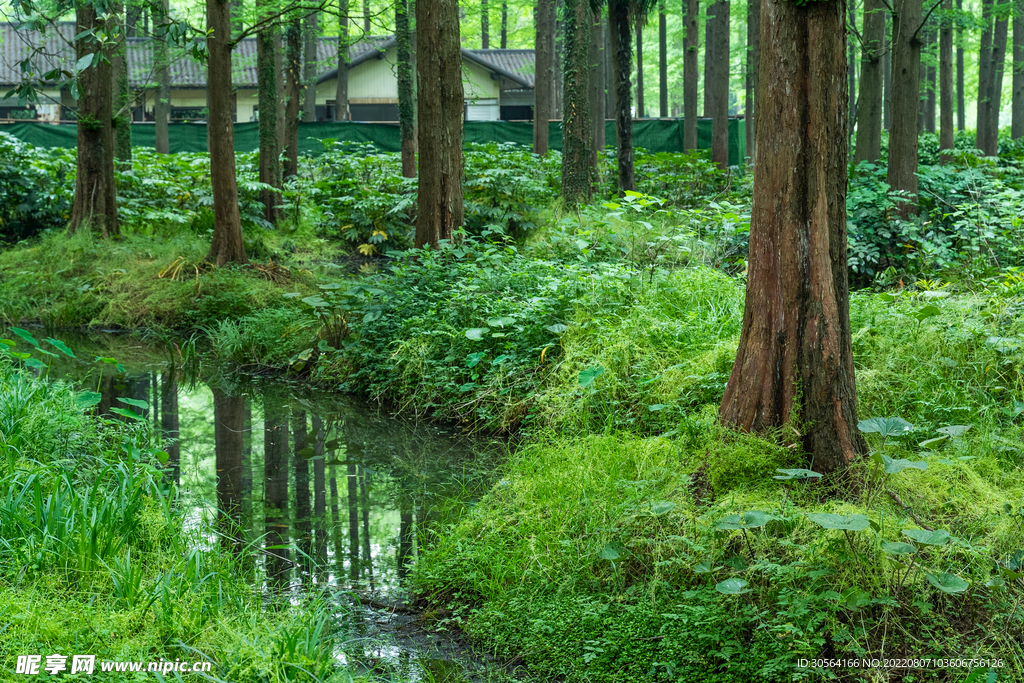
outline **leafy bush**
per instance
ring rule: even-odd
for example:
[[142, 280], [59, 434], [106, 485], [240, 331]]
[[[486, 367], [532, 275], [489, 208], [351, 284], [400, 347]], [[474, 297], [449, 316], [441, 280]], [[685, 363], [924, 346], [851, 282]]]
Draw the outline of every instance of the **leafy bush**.
[[33, 237], [48, 229], [59, 229], [65, 226], [70, 214], [74, 183], [73, 164], [69, 164], [51, 150], [38, 149], [6, 133], [0, 132], [0, 242], [12, 243]]

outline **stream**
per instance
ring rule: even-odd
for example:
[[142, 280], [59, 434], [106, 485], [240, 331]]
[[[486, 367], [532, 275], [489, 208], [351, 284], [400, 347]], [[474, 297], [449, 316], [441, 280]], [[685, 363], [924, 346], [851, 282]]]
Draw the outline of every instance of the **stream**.
[[182, 367], [180, 351], [122, 335], [97, 333], [86, 337], [55, 334], [74, 350], [77, 359], [51, 359], [49, 375], [68, 379], [82, 389], [101, 392], [98, 413], [115, 418], [116, 408], [133, 411], [168, 438], [168, 476], [176, 482], [187, 525], [210, 520], [218, 531], [208, 542], [232, 544], [237, 552], [250, 553], [264, 571], [263, 595], [299, 599], [303, 593], [332, 594], [339, 603], [339, 623], [345, 632], [335, 656], [353, 672], [399, 681], [475, 681], [509, 677], [499, 663], [478, 655], [452, 635], [426, 629], [423, 614], [411, 605], [406, 583], [407, 574], [438, 525], [448, 523], [489, 487], [507, 449], [499, 442], [469, 438], [456, 429], [402, 419], [346, 395], [312, 389], [300, 383]]

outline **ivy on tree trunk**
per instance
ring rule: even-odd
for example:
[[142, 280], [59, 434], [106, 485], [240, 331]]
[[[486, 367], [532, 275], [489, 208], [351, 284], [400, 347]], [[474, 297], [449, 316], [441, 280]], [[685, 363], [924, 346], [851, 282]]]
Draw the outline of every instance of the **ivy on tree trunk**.
[[561, 172], [562, 184], [562, 197], [568, 205], [589, 201], [591, 193], [590, 174], [592, 158], [592, 144], [593, 132], [591, 127], [589, 82], [590, 72], [590, 37], [591, 15], [588, 0], [565, 0], [563, 28], [564, 51], [563, 66], [563, 90], [564, 96], [562, 162]]

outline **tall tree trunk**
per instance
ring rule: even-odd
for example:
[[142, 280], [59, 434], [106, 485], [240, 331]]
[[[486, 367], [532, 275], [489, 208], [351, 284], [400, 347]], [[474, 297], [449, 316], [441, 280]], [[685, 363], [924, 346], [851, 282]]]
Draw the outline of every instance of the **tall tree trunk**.
[[659, 115], [662, 119], [668, 117], [668, 66], [667, 43], [667, 18], [665, 12], [664, 2], [661, 3], [659, 14]]
[[554, 119], [561, 120], [563, 104], [562, 80], [560, 76], [562, 72], [562, 23], [559, 10], [564, 4], [564, 0], [555, 0], [554, 18], [553, 59], [553, 66], [551, 82], [552, 88], [552, 111]]
[[286, 27], [286, 71], [285, 151], [284, 178], [288, 179], [297, 176], [298, 168], [298, 133], [302, 95], [301, 89], [302, 81], [302, 29], [301, 18], [295, 16]]
[[231, 75], [232, 38], [230, 4], [228, 0], [206, 0], [208, 68], [208, 147], [210, 159], [214, 215], [214, 233], [210, 251], [205, 259], [219, 267], [231, 262], [246, 263], [247, 259], [242, 237], [235, 163], [233, 120], [233, 93]]
[[[965, 104], [966, 98], [964, 80], [964, 61], [963, 30], [961, 22], [957, 21], [956, 40], [957, 45], [956, 52], [957, 110], [957, 130], [961, 131], [965, 130]], [[963, 0], [957, 0], [956, 5], [958, 12], [962, 11], [962, 4]]]
[[535, 91], [533, 152], [541, 156], [546, 156], [548, 149], [548, 130], [553, 108], [554, 42], [555, 0], [538, 0], [537, 11], [535, 62]]
[[[272, 224], [277, 222], [281, 200], [280, 190], [282, 183], [279, 158], [281, 150], [278, 135], [278, 84], [280, 77], [275, 57], [274, 35], [277, 31], [268, 25], [256, 34], [259, 156], [259, 181], [271, 187], [259, 191], [260, 200], [264, 207], [264, 217]], [[261, 12], [269, 12], [268, 0], [258, 0], [257, 7]]]
[[[943, 5], [946, 14], [941, 25], [939, 39], [939, 80], [940, 102], [940, 129], [939, 150], [953, 150], [955, 142], [953, 101], [953, 35], [950, 17], [952, 9], [952, 0], [944, 0]], [[941, 159], [945, 164], [949, 159], [949, 155], [942, 155]]]
[[242, 458], [244, 427], [244, 396], [230, 396], [222, 389], [213, 386], [214, 414], [215, 463], [217, 477], [216, 492], [220, 530], [228, 546], [237, 551], [241, 545], [241, 492]]
[[312, 505], [309, 474], [309, 460], [304, 453], [308, 447], [307, 419], [305, 411], [293, 409], [291, 419], [293, 467], [295, 486], [295, 527], [299, 550], [298, 558], [303, 564], [307, 576], [311, 571], [312, 542], [311, 531]]
[[755, 151], [756, 121], [757, 112], [756, 105], [760, 51], [760, 11], [761, 0], [747, 0], [747, 52], [745, 114], [746, 154], [750, 163], [754, 163]]
[[1011, 119], [1011, 138], [1015, 140], [1024, 136], [1024, 0], [1017, 0], [1013, 22], [1013, 51]]
[[[115, 153], [116, 165], [119, 170], [130, 170], [132, 160], [131, 99], [127, 58], [127, 24], [120, 21], [119, 37], [115, 46], [112, 62], [112, 69], [115, 92], [115, 100], [113, 109], [114, 117]], [[114, 4], [114, 13], [126, 20], [123, 4]]]
[[728, 146], [729, 106], [729, 19], [730, 5], [728, 0], [719, 0], [713, 7], [715, 14], [715, 36], [714, 55], [717, 63], [714, 75], [714, 81], [705, 86], [714, 91], [712, 118], [712, 159], [720, 168], [725, 169], [729, 166]]
[[[277, 105], [276, 126], [277, 147], [280, 153], [286, 146], [286, 109], [287, 101], [285, 71], [285, 43], [282, 29], [274, 29], [273, 45], [276, 79], [276, 90], [275, 101]], [[278, 173], [281, 173], [279, 162], [278, 167]]]
[[282, 592], [287, 583], [290, 566], [290, 553], [288, 549], [290, 538], [290, 521], [288, 513], [289, 489], [288, 413], [280, 398], [269, 393], [264, 398], [264, 498], [266, 570], [268, 581], [275, 592]]
[[[848, 79], [848, 95], [849, 99], [848, 112], [848, 150], [852, 151], [854, 130], [857, 123], [856, 110], [857, 95], [856, 82], [856, 57], [854, 41], [848, 41], [847, 75]], [[851, 32], [855, 35], [857, 31], [855, 7], [855, 0], [847, 0], [848, 18]]]
[[501, 15], [500, 38], [500, 49], [507, 49], [507, 26], [508, 22], [507, 11], [507, 3], [503, 2], [501, 6]]
[[168, 454], [167, 466], [170, 470], [169, 477], [176, 487], [180, 479], [180, 432], [178, 396], [177, 392], [178, 388], [175, 367], [161, 371], [161, 400], [160, 427], [163, 440], [163, 448]]
[[564, 52], [563, 67], [563, 90], [565, 98], [561, 176], [562, 196], [567, 205], [589, 201], [591, 194], [590, 172], [593, 154], [591, 121], [589, 102], [590, 51], [589, 46], [591, 22], [589, 0], [565, 0], [563, 27]]
[[992, 73], [991, 77], [989, 99], [990, 105], [988, 109], [989, 120], [986, 125], [986, 135], [985, 146], [981, 149], [989, 156], [996, 156], [998, 152], [999, 121], [1001, 109], [1001, 98], [1003, 86], [1008, 27], [1008, 17], [1004, 14], [995, 21], [992, 48]]
[[915, 32], [921, 24], [922, 12], [922, 0], [894, 0], [892, 59], [891, 123], [887, 173], [887, 181], [891, 189], [908, 193], [912, 199], [900, 203], [900, 213], [905, 217], [916, 210], [918, 151], [917, 113], [918, 109], [921, 44]]
[[312, 12], [303, 19], [303, 37], [304, 45], [302, 86], [303, 94], [302, 121], [307, 122], [313, 122], [317, 121], [316, 110], [316, 83], [318, 72], [317, 47], [320, 33], [318, 12]]
[[935, 134], [936, 130], [936, 119], [938, 95], [937, 78], [938, 74], [938, 70], [934, 62], [934, 48], [936, 44], [937, 36], [937, 32], [933, 27], [926, 36], [930, 56], [933, 62], [928, 65], [927, 72], [927, 96], [925, 106], [924, 131]]
[[481, 49], [489, 49], [489, 17], [488, 0], [481, 0]]
[[700, 45], [699, 22], [700, 5], [698, 0], [684, 0], [684, 24], [685, 28], [684, 47], [684, 87], [683, 108], [684, 124], [683, 147], [684, 151], [689, 151], [697, 148], [697, 128], [699, 84], [699, 66], [698, 62]]
[[[893, 45], [891, 37], [887, 32], [885, 39], [885, 46], [884, 50], [885, 54], [883, 64], [883, 128], [888, 132], [891, 128], [891, 100], [892, 62], [892, 53]], [[886, 15], [886, 25], [888, 29], [891, 23], [890, 16]]]
[[991, 104], [990, 100], [992, 76], [992, 60], [993, 26], [992, 9], [994, 0], [981, 0], [982, 6], [982, 20], [983, 28], [980, 40], [978, 88], [976, 124], [976, 147], [983, 150], [987, 137], [987, 127], [990, 120], [989, 111]]
[[612, 80], [614, 84], [615, 98], [614, 102], [617, 150], [618, 187], [621, 192], [635, 190], [634, 152], [632, 138], [631, 86], [630, 82], [631, 64], [631, 42], [628, 0], [609, 0], [609, 27], [611, 35], [613, 64]]
[[349, 0], [339, 0], [339, 28], [338, 43], [339, 47], [337, 61], [338, 65], [337, 74], [334, 121], [346, 121], [350, 119], [348, 96], [348, 70], [349, 54], [348, 31], [348, 18]]
[[644, 20], [637, 18], [635, 31], [636, 35], [636, 94], [637, 118], [646, 118], [644, 102], [643, 65], [643, 40], [642, 33]]
[[764, 0], [762, 8], [762, 74], [758, 105], [761, 116], [759, 147], [772, 150], [755, 164], [748, 277], [742, 332], [736, 359], [719, 412], [723, 422], [754, 431], [772, 429], [797, 418], [804, 448], [811, 456], [814, 470], [827, 473], [842, 470], [867, 449], [857, 430], [856, 396], [849, 315], [846, 227], [846, 120], [848, 111], [844, 1], [824, 0], [799, 7], [789, 0]]
[[92, 32], [104, 30], [104, 24], [111, 16], [98, 17], [95, 6], [83, 2], [76, 5], [76, 59], [79, 64], [91, 55], [91, 62], [79, 73], [79, 89], [77, 125], [77, 167], [75, 192], [68, 234], [72, 234], [84, 226], [98, 230], [103, 237], [120, 235], [118, 220], [114, 176], [114, 150], [113, 87], [109, 48], [103, 49]]
[[436, 248], [440, 240], [450, 239], [454, 228], [463, 226], [463, 195], [462, 188], [463, 160], [462, 145], [464, 98], [457, 0], [418, 0], [416, 7], [416, 21], [418, 42], [417, 67], [420, 152], [419, 160], [418, 208], [415, 242], [417, 248], [429, 245]]
[[592, 136], [591, 144], [592, 148], [591, 162], [593, 178], [597, 168], [597, 159], [598, 153], [605, 148], [605, 105], [604, 89], [606, 80], [604, 70], [605, 61], [604, 48], [605, 43], [603, 33], [605, 25], [600, 8], [592, 16], [590, 27], [589, 55], [590, 71], [589, 81]]
[[170, 59], [167, 33], [165, 24], [167, 20], [169, 11], [169, 0], [158, 0], [154, 5], [154, 25], [159, 27], [156, 38], [153, 42], [155, 63], [156, 99], [154, 105], [155, 149], [158, 154], [169, 154], [170, 87], [169, 70]]
[[397, 77], [399, 108], [399, 123], [401, 144], [402, 176], [409, 178], [416, 177], [415, 147], [414, 96], [414, 78], [412, 60], [412, 38], [409, 22], [409, 11], [408, 0], [395, 0], [395, 15], [397, 54]]
[[858, 106], [855, 153], [854, 162], [868, 161], [875, 162], [880, 159], [882, 120], [883, 78], [883, 54], [885, 38], [885, 19], [886, 7], [882, 0], [865, 0], [862, 36], [863, 40], [862, 51], [861, 80]]
[[713, 118], [713, 86], [715, 82], [715, 72], [718, 62], [714, 54], [716, 30], [715, 26], [716, 18], [715, 13], [719, 0], [715, 0], [705, 8], [705, 43], [704, 65], [703, 118]]
[[363, 28], [364, 36], [371, 35], [371, 19], [370, 0], [363, 0], [363, 18], [364, 16]]

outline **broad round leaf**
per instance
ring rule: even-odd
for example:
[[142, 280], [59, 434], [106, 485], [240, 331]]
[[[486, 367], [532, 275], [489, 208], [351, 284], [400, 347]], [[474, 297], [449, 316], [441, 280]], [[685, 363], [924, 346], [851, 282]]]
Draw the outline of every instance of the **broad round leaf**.
[[809, 520], [826, 529], [835, 529], [853, 531], [860, 531], [866, 529], [870, 526], [870, 522], [866, 516], [861, 514], [857, 514], [846, 516], [829, 513], [811, 513], [806, 516]]
[[947, 435], [952, 438], [958, 437], [970, 430], [973, 425], [950, 425], [948, 426], [942, 427], [937, 430], [939, 433]]
[[777, 480], [804, 479], [819, 478], [823, 475], [808, 469], [784, 469], [778, 468], [776, 471], [783, 474], [772, 477]]
[[729, 515], [721, 519], [715, 526], [716, 529], [723, 530], [749, 529], [762, 527], [772, 520], [774, 516], [762, 511], [750, 511], [744, 513]]
[[858, 429], [863, 432], [868, 433], [878, 433], [884, 438], [902, 435], [913, 429], [912, 424], [898, 417], [892, 418], [873, 417], [858, 422]]
[[485, 333], [489, 332], [489, 328], [471, 328], [465, 331], [465, 336], [471, 340], [481, 340]]
[[716, 584], [715, 590], [726, 595], [738, 595], [751, 592], [751, 589], [747, 588], [748, 582], [744, 580], [736, 578], [730, 578]]
[[901, 555], [914, 554], [918, 549], [912, 544], [901, 542], [885, 542], [881, 544], [881, 548], [885, 553], [893, 555]]
[[580, 372], [578, 379], [579, 385], [582, 387], [588, 387], [600, 376], [604, 374], [605, 370], [602, 366], [592, 366]]
[[660, 516], [665, 514], [676, 508], [676, 503], [672, 501], [659, 501], [652, 503], [651, 508], [652, 515]]
[[605, 545], [597, 555], [602, 559], [613, 561], [619, 559], [627, 554], [628, 552], [622, 544], [617, 541], [612, 541]]
[[927, 469], [927, 462], [923, 461], [912, 461], [905, 459], [895, 459], [882, 455], [884, 470], [887, 474], [893, 474], [898, 473], [908, 468], [914, 468], [922, 471]]
[[944, 573], [937, 575], [929, 573], [925, 575], [927, 579], [933, 586], [946, 593], [953, 594], [964, 592], [969, 586], [967, 582], [954, 574]]
[[908, 529], [902, 531], [903, 535], [923, 545], [941, 546], [947, 543], [951, 537], [947, 531], [939, 529], [940, 530], [930, 531], [919, 529]]

